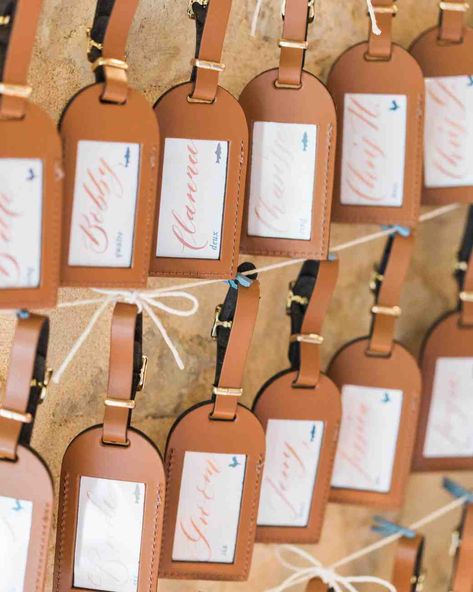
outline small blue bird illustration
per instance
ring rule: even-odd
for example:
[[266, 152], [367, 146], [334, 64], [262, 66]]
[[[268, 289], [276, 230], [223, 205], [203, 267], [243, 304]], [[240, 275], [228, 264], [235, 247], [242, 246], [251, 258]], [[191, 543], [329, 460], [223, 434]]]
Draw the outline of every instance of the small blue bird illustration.
[[391, 104], [390, 111], [396, 111], [401, 108], [400, 107], [396, 100], [392, 100]]
[[384, 396], [382, 402], [385, 403], [387, 403], [391, 401], [389, 394], [386, 392], [385, 391]]
[[308, 145], [309, 141], [307, 132], [304, 132], [302, 139], [302, 143], [303, 151], [306, 152], [308, 148]]
[[473, 75], [468, 75], [468, 87], [473, 86]]
[[235, 468], [241, 464], [238, 461], [236, 456], [234, 456], [232, 458], [232, 462], [228, 465], [230, 466], [228, 467]]
[[33, 169], [34, 168], [29, 168], [28, 171], [27, 181], [31, 181], [35, 179], [36, 177], [35, 173]]
[[222, 154], [222, 150], [221, 143], [218, 143], [215, 152], [216, 158], [216, 162], [218, 165], [221, 161]]
[[23, 508], [21, 504], [20, 500], [15, 500], [15, 507], [11, 509], [16, 512], [21, 511]]
[[127, 147], [125, 154], [125, 166], [127, 169], [130, 163], [131, 156], [131, 152], [129, 147]]
[[310, 441], [313, 442], [314, 442], [316, 433], [316, 425], [314, 424], [311, 430], [311, 437]]

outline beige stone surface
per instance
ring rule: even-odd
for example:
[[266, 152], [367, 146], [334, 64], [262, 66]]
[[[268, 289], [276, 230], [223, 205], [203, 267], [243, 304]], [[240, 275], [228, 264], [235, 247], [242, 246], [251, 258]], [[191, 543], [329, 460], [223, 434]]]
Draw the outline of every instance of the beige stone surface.
[[[186, 319], [160, 314], [187, 365], [181, 372], [151, 321], [145, 318], [145, 349], [150, 358], [147, 387], [139, 396], [133, 424], [147, 433], [163, 450], [168, 429], [176, 416], [189, 406], [208, 397], [214, 369], [214, 345], [208, 335], [214, 308], [226, 290], [223, 284], [216, 287], [201, 287], [193, 290], [201, 305], [195, 317]], [[33, 443], [49, 463], [57, 485], [62, 454], [70, 440], [81, 430], [100, 420], [107, 375], [108, 341], [110, 310], [106, 311], [58, 386], [53, 386], [38, 415]], [[91, 23], [95, 0], [45, 0], [31, 72], [35, 99], [57, 119], [69, 98], [82, 87], [93, 80], [85, 55], [86, 43], [85, 28]], [[144, 91], [151, 102], [165, 90], [188, 77], [193, 47], [193, 23], [186, 18], [186, 0], [141, 0], [129, 43], [130, 82]], [[466, 209], [461, 209], [420, 227], [414, 260], [403, 300], [404, 314], [399, 324], [399, 336], [416, 354], [428, 326], [454, 302], [455, 287], [450, 275]], [[367, 286], [372, 266], [382, 251], [383, 240], [341, 252], [341, 276], [325, 327], [324, 362], [345, 342], [368, 331], [371, 297]], [[255, 38], [249, 35], [255, 0], [235, 0], [224, 56], [227, 67], [221, 82], [236, 95], [255, 74], [276, 64], [278, 55], [275, 39], [279, 33], [279, 0], [263, 0], [261, 27]], [[284, 310], [287, 283], [297, 275], [297, 265], [261, 275], [262, 301], [246, 379], [244, 402], [250, 404], [259, 387], [270, 375], [286, 366], [286, 349], [289, 326]], [[306, 63], [308, 70], [325, 78], [332, 62], [344, 49], [366, 37], [367, 23], [364, 0], [317, 0], [317, 19], [310, 31], [311, 44]], [[321, 544], [307, 549], [323, 561], [334, 561], [378, 538], [368, 530], [373, 512], [368, 509], [330, 505]], [[162, 581], [160, 591], [259, 592], [279, 583], [289, 573], [278, 564], [274, 546], [256, 546], [250, 580], [244, 584]], [[425, 529], [427, 541], [428, 592], [445, 592], [451, 562], [447, 555], [450, 533], [458, 518], [458, 511]], [[412, 475], [404, 510], [391, 516], [407, 524], [450, 500], [440, 487], [440, 474]], [[50, 363], [56, 368], [88, 321], [94, 307], [60, 309], [51, 313], [52, 325]], [[417, 34], [437, 21], [437, 2], [433, 0], [399, 0], [399, 14], [395, 22], [395, 40], [407, 47]], [[390, 575], [393, 548], [386, 549], [348, 566], [345, 573]], [[346, 227], [333, 226], [332, 246], [376, 230], [370, 226]], [[4, 382], [13, 321], [1, 320], [0, 355]], [[62, 290], [61, 301], [94, 296], [90, 291]], [[473, 486], [473, 473], [455, 475], [460, 482]], [[53, 535], [51, 545], [48, 590], [52, 590]], [[169, 280], [153, 280], [148, 284], [153, 287], [172, 285]], [[265, 258], [254, 258], [257, 266], [274, 262]]]

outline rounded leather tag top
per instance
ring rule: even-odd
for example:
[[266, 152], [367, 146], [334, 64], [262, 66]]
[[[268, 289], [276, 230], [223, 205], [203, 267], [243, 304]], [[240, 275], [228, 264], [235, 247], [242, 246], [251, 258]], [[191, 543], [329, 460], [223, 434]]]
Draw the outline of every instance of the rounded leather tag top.
[[250, 137], [250, 154], [241, 248], [242, 252], [260, 255], [322, 259], [326, 257], [328, 249], [336, 138], [336, 117], [334, 103], [326, 87], [313, 75], [302, 69], [310, 13], [307, 0], [288, 0], [285, 5], [283, 37], [280, 41], [281, 52], [280, 67], [261, 73], [245, 87], [239, 99], [247, 118]]
[[[383, 35], [378, 39], [371, 33], [369, 42], [356, 45], [340, 56], [331, 69], [327, 84], [337, 107], [338, 137], [332, 217], [334, 222], [394, 224], [412, 227], [417, 223], [421, 195], [424, 97], [424, 82], [421, 69], [412, 56], [402, 48], [390, 42], [390, 23], [392, 16], [381, 12], [378, 16]], [[392, 1], [376, 0], [372, 3], [376, 9], [377, 5], [392, 5]], [[389, 20], [381, 21], [382, 16]]]
[[410, 51], [421, 67], [425, 76], [426, 86], [425, 146], [424, 153], [424, 182], [422, 202], [426, 204], [442, 204], [458, 202], [467, 203], [473, 202], [473, 165], [471, 161], [471, 144], [473, 137], [473, 29], [464, 23], [465, 3], [454, 0], [445, 8], [440, 10], [440, 24], [424, 32], [413, 42]]

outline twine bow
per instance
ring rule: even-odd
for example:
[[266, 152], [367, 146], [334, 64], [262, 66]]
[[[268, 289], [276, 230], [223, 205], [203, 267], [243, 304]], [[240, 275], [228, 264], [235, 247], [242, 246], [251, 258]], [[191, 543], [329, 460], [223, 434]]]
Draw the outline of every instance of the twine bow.
[[[381, 586], [390, 592], [396, 592], [396, 588], [389, 582], [383, 579], [373, 576], [343, 576], [337, 573], [333, 568], [324, 566], [320, 561], [301, 548], [291, 545], [284, 545], [276, 549], [276, 553], [281, 564], [294, 573], [288, 577], [279, 585], [266, 591], [269, 592], [283, 592], [295, 586], [307, 582], [313, 578], [320, 578], [330, 588], [335, 592], [358, 592], [354, 584], [360, 584], [371, 583]], [[284, 558], [283, 551], [297, 555], [307, 562], [308, 566], [303, 567]]]
[[[120, 301], [138, 305], [138, 309], [147, 313], [159, 331], [180, 369], [184, 369], [184, 364], [178, 351], [162, 322], [155, 311], [156, 309], [174, 316], [187, 317], [194, 315], [198, 311], [199, 303], [196, 297], [186, 292], [177, 290], [173, 291], [138, 291], [94, 289], [93, 291], [104, 296], [100, 298], [62, 303], [58, 307], [67, 308], [89, 305], [99, 305], [87, 324], [84, 330], [75, 341], [69, 352], [53, 376], [52, 382], [59, 383], [63, 374], [90, 334], [99, 319], [109, 304]], [[166, 298], [172, 298], [186, 300], [192, 304], [188, 310], [170, 306], [161, 301]]]

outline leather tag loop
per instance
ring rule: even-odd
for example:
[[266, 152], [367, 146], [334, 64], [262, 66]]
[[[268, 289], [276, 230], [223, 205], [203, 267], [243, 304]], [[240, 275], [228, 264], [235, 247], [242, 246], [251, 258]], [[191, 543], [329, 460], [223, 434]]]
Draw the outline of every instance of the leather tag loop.
[[306, 261], [292, 289], [293, 298], [299, 296], [308, 297], [308, 304], [303, 304], [296, 300], [291, 303], [290, 309], [292, 330], [291, 344], [289, 353], [292, 368], [298, 369], [297, 377], [293, 386], [300, 388], [313, 388], [318, 385], [320, 374], [320, 346], [323, 341], [321, 334], [322, 325], [337, 281], [339, 265], [338, 260], [326, 261]]
[[[231, 0], [210, 0], [207, 6], [205, 19], [205, 23], [196, 61], [196, 68], [194, 88], [189, 98], [189, 102], [206, 103], [211, 103], [216, 99], [220, 71], [222, 70], [223, 66], [221, 62], [223, 47], [227, 26], [232, 4]], [[212, 65], [222, 67], [218, 68], [212, 67]]]
[[5, 393], [0, 405], [0, 459], [16, 460], [18, 444], [28, 445], [31, 439], [32, 429], [37, 407], [41, 401], [42, 385], [44, 378], [49, 332], [49, 318], [42, 316], [29, 314], [28, 318], [20, 318], [17, 323], [10, 356], [8, 375]]
[[372, 307], [373, 318], [369, 346], [367, 354], [377, 356], [390, 356], [392, 349], [397, 319], [401, 313], [399, 305], [402, 290], [411, 259], [414, 245], [414, 237], [411, 233], [407, 238], [397, 233], [388, 239], [382, 264], [380, 268], [380, 273], [383, 278], [378, 284], [376, 291], [376, 304]]
[[402, 537], [399, 541], [396, 552], [393, 570], [392, 583], [398, 592], [420, 592], [424, 576], [422, 572], [422, 563], [425, 541], [424, 537], [416, 534], [415, 538]]
[[439, 25], [439, 41], [445, 44], [455, 44], [462, 43], [465, 27], [465, 15], [467, 8], [467, 3], [463, 0], [450, 0], [447, 2], [440, 2]]
[[310, 6], [308, 0], [286, 0], [283, 27], [283, 34], [280, 43], [281, 50], [278, 77], [275, 83], [277, 88], [292, 88], [297, 89], [301, 87], [302, 83], [302, 72], [305, 54], [307, 48], [302, 46], [306, 45], [309, 19]]
[[378, 25], [381, 31], [381, 35], [375, 35], [373, 31], [371, 20], [370, 25], [368, 43], [368, 49], [366, 55], [366, 59], [371, 60], [387, 61], [391, 58], [392, 44], [392, 21], [397, 11], [396, 0], [373, 0], [373, 8], [375, 12]]
[[142, 337], [142, 317], [135, 305], [120, 302], [115, 305], [112, 321], [109, 372], [108, 387], [103, 426], [103, 442], [107, 444], [128, 445], [128, 438], [127, 433], [130, 421], [138, 384], [136, 377], [140, 372], [142, 357], [141, 353]]
[[[217, 337], [220, 341], [219, 337], [222, 331], [226, 331], [228, 336], [224, 338], [227, 343], [224, 347], [223, 362], [217, 361], [217, 372], [215, 384], [216, 390], [226, 394], [215, 394], [214, 404], [210, 419], [231, 421], [236, 417], [239, 395], [230, 394], [233, 390], [237, 392], [242, 389], [244, 371], [256, 320], [259, 305], [260, 289], [258, 280], [253, 280], [249, 287], [238, 286], [235, 308], [230, 314], [232, 321], [232, 326], [230, 330], [221, 327], [217, 327]], [[229, 296], [233, 298], [234, 288], [230, 288]]]
[[[26, 83], [41, 6], [41, 0], [17, 0], [13, 18], [13, 22], [2, 75], [1, 82], [8, 85], [23, 87], [27, 90]], [[25, 116], [27, 104], [27, 97], [7, 94], [0, 95], [0, 117], [7, 118], [20, 119]]]

